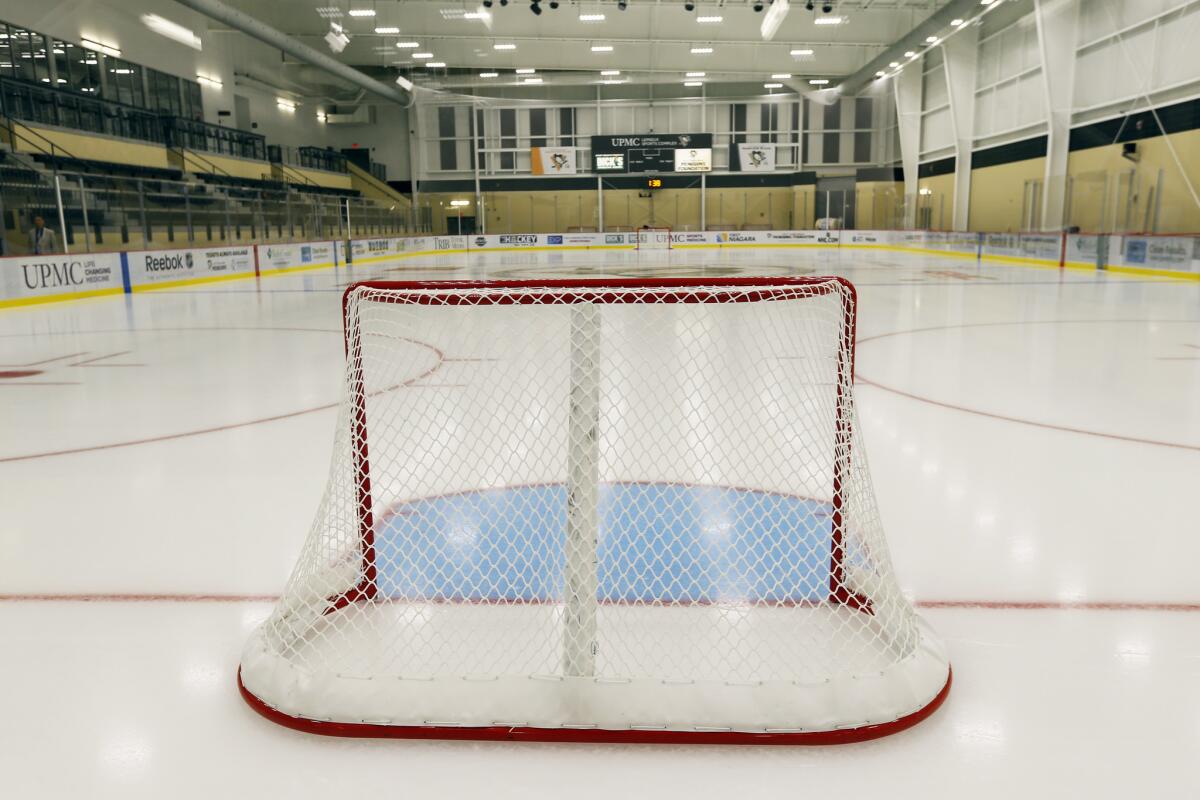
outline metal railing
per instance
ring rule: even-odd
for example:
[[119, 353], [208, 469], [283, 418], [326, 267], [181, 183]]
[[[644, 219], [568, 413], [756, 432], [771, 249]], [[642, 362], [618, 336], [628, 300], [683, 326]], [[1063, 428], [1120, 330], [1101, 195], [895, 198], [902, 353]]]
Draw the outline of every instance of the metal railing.
[[330, 148], [310, 146], [267, 145], [268, 160], [272, 163], [295, 167], [341, 173], [347, 173], [346, 159], [344, 155]]
[[267, 160], [267, 149], [265, 136], [195, 120], [173, 117], [162, 117], [161, 122], [165, 141], [170, 148], [182, 148], [209, 153], [263, 161]]
[[164, 143], [163, 127], [159, 115], [152, 112], [123, 104], [8, 78], [0, 77], [0, 113], [19, 120], [157, 143]]
[[0, 162], [0, 195], [5, 213], [3, 255], [28, 253], [27, 233], [37, 215], [64, 228], [59, 238], [72, 253], [177, 247], [195, 247], [233, 243], [267, 243], [408, 234], [420, 229], [407, 209], [399, 209], [368, 198], [314, 194], [281, 184], [223, 185], [219, 177], [199, 182], [114, 177], [64, 171], [47, 174], [10, 158]]

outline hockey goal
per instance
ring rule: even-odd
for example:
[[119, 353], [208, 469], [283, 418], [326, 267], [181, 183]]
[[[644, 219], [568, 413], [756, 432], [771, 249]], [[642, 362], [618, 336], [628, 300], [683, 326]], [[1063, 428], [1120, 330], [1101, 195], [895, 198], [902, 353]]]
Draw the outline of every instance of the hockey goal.
[[636, 250], [668, 250], [672, 248], [672, 232], [670, 228], [645, 226], [636, 231]]
[[263, 716], [301, 730], [338, 735], [643, 742], [830, 743], [872, 738], [908, 727], [934, 711], [949, 690], [950, 670], [944, 648], [898, 590], [876, 508], [852, 397], [855, 294], [841, 278], [602, 280], [361, 284], [345, 293], [346, 373], [331, 474], [312, 530], [277, 608], [246, 644], [238, 676], [243, 696]]

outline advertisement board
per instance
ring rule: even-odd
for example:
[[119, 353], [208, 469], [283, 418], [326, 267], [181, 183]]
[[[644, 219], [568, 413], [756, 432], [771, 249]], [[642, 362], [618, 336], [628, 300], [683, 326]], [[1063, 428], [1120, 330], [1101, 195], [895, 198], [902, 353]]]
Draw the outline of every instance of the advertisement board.
[[133, 290], [157, 286], [252, 276], [255, 272], [254, 249], [252, 245], [226, 247], [137, 251], [127, 254], [130, 282]]
[[120, 253], [49, 255], [0, 259], [0, 306], [125, 292]]

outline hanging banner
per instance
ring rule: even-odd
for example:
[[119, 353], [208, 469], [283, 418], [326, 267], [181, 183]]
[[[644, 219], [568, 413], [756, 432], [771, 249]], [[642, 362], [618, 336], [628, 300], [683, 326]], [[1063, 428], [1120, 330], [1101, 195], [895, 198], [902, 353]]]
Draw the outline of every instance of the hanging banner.
[[775, 146], [771, 144], [755, 144], [739, 143], [737, 147], [740, 171], [745, 172], [773, 172], [776, 168], [776, 159]]
[[533, 175], [571, 175], [576, 174], [577, 170], [575, 149], [571, 147], [533, 147], [531, 161]]

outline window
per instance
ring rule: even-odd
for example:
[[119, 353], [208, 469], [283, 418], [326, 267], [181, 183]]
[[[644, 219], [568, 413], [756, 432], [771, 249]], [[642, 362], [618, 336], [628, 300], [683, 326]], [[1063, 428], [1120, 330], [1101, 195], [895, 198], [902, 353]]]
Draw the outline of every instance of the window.
[[530, 109], [530, 147], [546, 147], [547, 114], [545, 109]]
[[575, 122], [575, 107], [559, 108], [559, 144], [562, 146], [574, 146]]
[[[485, 132], [484, 121], [485, 117], [483, 109], [479, 109], [474, 114], [473, 118], [475, 126], [472, 131], [472, 138], [470, 149], [472, 156], [472, 167], [474, 170], [477, 151], [476, 144], [481, 151], [485, 146]], [[478, 154], [480, 171], [486, 171], [486, 154], [479, 152]]]
[[142, 69], [139, 65], [117, 58], [105, 57], [103, 61], [105, 75], [104, 98], [129, 105], [146, 108], [142, 79]]
[[14, 26], [8, 26], [8, 40], [14, 77], [31, 82], [50, 83], [49, 57], [49, 50], [46, 37], [38, 33]]
[[202, 94], [200, 85], [196, 82], [181, 79], [182, 97], [182, 117], [194, 120], [203, 120]]
[[745, 133], [747, 125], [747, 108], [746, 104], [730, 104], [730, 121], [731, 143], [744, 143], [746, 139]]
[[760, 105], [760, 141], [764, 143], [773, 143], [778, 141], [777, 137], [775, 133], [779, 126], [779, 108], [777, 103], [764, 103]]
[[457, 143], [455, 139], [455, 107], [438, 107], [438, 126], [440, 165], [441, 170], [457, 170]]
[[823, 115], [823, 126], [825, 131], [833, 131], [841, 128], [841, 124], [840, 120], [841, 114], [841, 106], [840, 101], [836, 101], [829, 105], [824, 106]]
[[146, 78], [148, 89], [148, 103], [150, 110], [177, 117], [183, 116], [180, 89], [180, 78], [152, 69], [146, 69]]
[[[516, 129], [516, 109], [500, 109], [500, 148], [517, 148]], [[510, 171], [515, 170], [515, 152], [501, 152], [500, 157], [500, 169]]]

